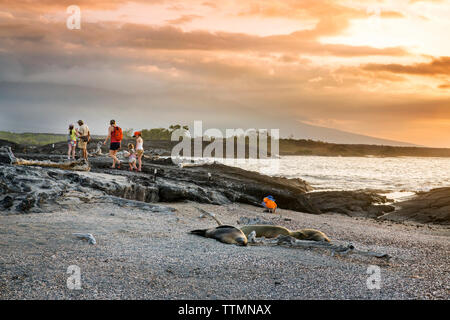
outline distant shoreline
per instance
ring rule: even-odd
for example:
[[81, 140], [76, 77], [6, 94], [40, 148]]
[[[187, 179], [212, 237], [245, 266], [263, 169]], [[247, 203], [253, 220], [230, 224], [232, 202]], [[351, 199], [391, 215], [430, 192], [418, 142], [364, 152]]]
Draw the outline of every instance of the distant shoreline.
[[[339, 157], [432, 157], [446, 158], [450, 156], [450, 148], [413, 147], [380, 145], [350, 144], [338, 144], [312, 140], [296, 139], [279, 139], [279, 156], [316, 156]], [[66, 138], [65, 134], [24, 133], [15, 133], [0, 131], [0, 146], [10, 142], [16, 145], [20, 148], [26, 147], [43, 148], [48, 145], [65, 142]], [[143, 137], [147, 148], [153, 148], [165, 151], [165, 155], [170, 155], [172, 148], [179, 142], [167, 140], [159, 140]], [[106, 137], [93, 135], [92, 137], [94, 141], [103, 139]], [[203, 148], [207, 146], [209, 142], [204, 141]], [[270, 140], [267, 147], [270, 152]], [[133, 140], [131, 137], [125, 140]]]

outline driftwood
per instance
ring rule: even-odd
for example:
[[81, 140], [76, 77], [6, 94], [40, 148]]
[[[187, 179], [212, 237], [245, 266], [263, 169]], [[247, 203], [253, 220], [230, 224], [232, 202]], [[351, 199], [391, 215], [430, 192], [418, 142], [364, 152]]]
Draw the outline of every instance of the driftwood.
[[27, 160], [15, 157], [10, 147], [2, 147], [0, 150], [7, 154], [9, 158], [12, 165], [31, 166], [49, 167], [63, 169], [63, 170], [84, 171], [90, 171], [90, 166], [88, 162], [84, 159], [76, 161], [57, 162], [47, 161]]
[[208, 216], [215, 220], [216, 222], [219, 226], [223, 225], [221, 221], [216, 217], [214, 213], [211, 213], [204, 210], [200, 208], [196, 207], [202, 214], [201, 213], [200, 218], [204, 218], [204, 217]]
[[96, 240], [92, 234], [88, 233], [73, 233], [74, 236], [81, 240], [89, 241], [88, 242], [88, 243], [94, 245], [96, 244]]
[[314, 248], [323, 249], [331, 251], [331, 255], [333, 256], [336, 254], [340, 255], [355, 254], [382, 259], [388, 261], [392, 258], [387, 254], [383, 253], [379, 253], [371, 251], [364, 251], [356, 249], [352, 244], [343, 245], [339, 245], [327, 242], [321, 241], [299, 240], [291, 236], [281, 235], [274, 239], [267, 239], [263, 238], [257, 239], [253, 231], [248, 238], [248, 245], [279, 245], [287, 247], [309, 249]]
[[202, 167], [206, 164], [204, 163], [180, 163], [179, 162], [178, 167], [183, 168], [198, 167]]
[[13, 165], [32, 166], [47, 167], [63, 169], [63, 170], [84, 171], [90, 171], [90, 167], [88, 162], [84, 160], [73, 161], [61, 162], [63, 163], [58, 162], [44, 161], [26, 160], [18, 158], [17, 158]]

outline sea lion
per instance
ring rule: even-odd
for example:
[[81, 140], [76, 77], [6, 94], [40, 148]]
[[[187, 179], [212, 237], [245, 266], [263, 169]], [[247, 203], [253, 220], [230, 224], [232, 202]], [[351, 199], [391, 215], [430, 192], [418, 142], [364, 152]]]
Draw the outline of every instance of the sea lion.
[[190, 231], [190, 233], [208, 238], [212, 238], [217, 240], [223, 243], [230, 244], [234, 244], [242, 246], [247, 246], [247, 238], [245, 234], [239, 229], [235, 227], [226, 225], [221, 225], [215, 228], [194, 230]]
[[247, 225], [240, 228], [240, 229], [247, 237], [252, 231], [256, 231], [256, 237], [274, 238], [280, 235], [288, 235], [300, 240], [305, 240], [322, 241], [331, 242], [329, 238], [322, 232], [318, 230], [312, 229], [303, 229], [292, 231], [284, 227], [276, 225]]

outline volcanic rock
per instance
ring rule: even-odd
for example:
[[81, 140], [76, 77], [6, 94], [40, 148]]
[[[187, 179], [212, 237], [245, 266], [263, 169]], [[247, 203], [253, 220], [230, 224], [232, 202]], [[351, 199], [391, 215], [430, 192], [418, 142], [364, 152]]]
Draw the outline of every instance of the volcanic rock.
[[423, 223], [450, 224], [450, 187], [441, 188], [433, 189], [428, 192], [424, 192], [420, 193], [412, 199], [397, 203], [398, 209], [381, 217], [384, 220], [400, 221], [400, 222], [408, 220]]
[[321, 192], [310, 192], [307, 196], [313, 206], [314, 206], [324, 213], [338, 213], [350, 216], [354, 216], [376, 218], [388, 212], [394, 211], [395, 207], [391, 205], [384, 204], [389, 201], [385, 196], [381, 196], [375, 193], [366, 191], [323, 191]]

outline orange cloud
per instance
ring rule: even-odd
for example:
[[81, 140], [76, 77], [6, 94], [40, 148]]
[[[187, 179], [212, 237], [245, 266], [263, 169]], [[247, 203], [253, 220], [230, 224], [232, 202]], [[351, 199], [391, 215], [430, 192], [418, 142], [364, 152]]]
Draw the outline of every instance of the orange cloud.
[[402, 13], [395, 11], [381, 11], [380, 16], [382, 18], [403, 18], [405, 17]]
[[[196, 115], [203, 117], [213, 110], [211, 117], [236, 121], [236, 115], [244, 123], [260, 116], [266, 119], [277, 119], [276, 125], [284, 128], [292, 118], [323, 123], [343, 130], [430, 145], [436, 137], [449, 140], [450, 101], [442, 98], [449, 86], [450, 56], [431, 57], [431, 61], [408, 64], [404, 62], [424, 57], [410, 53], [405, 46], [375, 47], [365, 45], [323, 42], [327, 38], [348, 33], [353, 19], [367, 19], [365, 10], [346, 7], [343, 2], [310, 0], [300, 1], [274, 1], [252, 0], [213, 2], [195, 1], [196, 12], [192, 1], [142, 1], [137, 8], [152, 10], [147, 4], [167, 4], [159, 24], [152, 25], [119, 21], [122, 12], [133, 19], [133, 11], [121, 12], [120, 7], [129, 1], [109, 0], [92, 1], [82, 0], [77, 2], [80, 7], [95, 10], [117, 10], [117, 21], [102, 21], [103, 12], [90, 12], [91, 20], [83, 21], [81, 30], [73, 31], [66, 28], [62, 8], [74, 3], [67, 1], [0, 1], [0, 68], [1, 102], [11, 92], [9, 83], [14, 82], [18, 101], [24, 87], [23, 109], [46, 105], [46, 110], [55, 110], [69, 99], [59, 99], [60, 88], [81, 99], [93, 97], [90, 106], [117, 112], [125, 105], [142, 112], [148, 109], [148, 118], [155, 112], [165, 113], [168, 108], [180, 117]], [[259, 23], [275, 19], [307, 21], [311, 28], [265, 36], [255, 35], [251, 22], [255, 20]], [[209, 19], [229, 19], [228, 23], [242, 22], [242, 29], [235, 32], [213, 31], [214, 23], [207, 25]], [[412, 126], [419, 126], [417, 132], [431, 131], [427, 137], [414, 136], [414, 141], [407, 138]], [[381, 12], [382, 18], [406, 18], [397, 11]], [[418, 78], [410, 75], [435, 76], [440, 81]], [[186, 28], [186, 25], [203, 26], [198, 28]], [[166, 22], [184, 27], [169, 26]], [[101, 94], [99, 87], [107, 90]], [[106, 99], [111, 94], [115, 99]]]
[[368, 64], [362, 68], [369, 71], [384, 71], [394, 73], [400, 73], [407, 74], [428, 76], [441, 75], [450, 75], [450, 57], [441, 57], [437, 58], [433, 58], [432, 62], [426, 63], [418, 63], [411, 65], [389, 64]]
[[170, 24], [178, 25], [187, 23], [192, 21], [195, 19], [202, 18], [202, 16], [189, 14], [191, 15], [183, 15], [177, 19], [165, 20]]
[[8, 10], [14, 10], [29, 12], [45, 12], [57, 10], [61, 10], [64, 12], [67, 7], [71, 5], [78, 5], [81, 9], [100, 10], [111, 10], [116, 9], [122, 5], [133, 2], [140, 2], [150, 4], [163, 3], [168, 0], [94, 0], [96, 1], [88, 0], [16, 0], [12, 1], [8, 0], [0, 0], [0, 7], [8, 8]]

